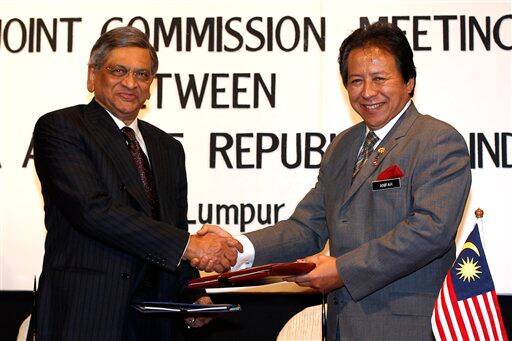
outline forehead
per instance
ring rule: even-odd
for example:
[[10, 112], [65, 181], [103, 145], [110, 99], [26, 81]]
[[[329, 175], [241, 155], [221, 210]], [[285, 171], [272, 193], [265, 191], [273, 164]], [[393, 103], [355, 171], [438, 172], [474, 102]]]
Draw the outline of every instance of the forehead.
[[376, 72], [399, 72], [394, 56], [385, 49], [375, 46], [369, 46], [354, 49], [349, 53], [347, 66], [349, 75], [355, 73], [367, 71]]
[[149, 51], [146, 49], [138, 47], [120, 47], [112, 50], [107, 56], [105, 62], [110, 65], [115, 64], [132, 67], [151, 69], [151, 57]]

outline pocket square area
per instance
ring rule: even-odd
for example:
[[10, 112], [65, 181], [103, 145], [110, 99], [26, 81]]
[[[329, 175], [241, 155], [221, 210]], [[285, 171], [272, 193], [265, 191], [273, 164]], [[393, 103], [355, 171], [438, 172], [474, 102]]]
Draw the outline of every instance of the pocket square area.
[[403, 172], [398, 165], [394, 164], [387, 168], [383, 171], [377, 176], [377, 181], [384, 180], [392, 179], [396, 178], [400, 178], [404, 176]]

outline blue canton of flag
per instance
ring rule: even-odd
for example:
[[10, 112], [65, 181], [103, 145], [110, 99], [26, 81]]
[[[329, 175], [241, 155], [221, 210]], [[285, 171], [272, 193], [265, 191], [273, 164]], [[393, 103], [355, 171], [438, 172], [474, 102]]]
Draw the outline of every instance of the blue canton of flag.
[[494, 290], [494, 285], [486, 259], [479, 233], [478, 227], [477, 224], [466, 240], [460, 253], [450, 271], [456, 296], [458, 300], [462, 300]]

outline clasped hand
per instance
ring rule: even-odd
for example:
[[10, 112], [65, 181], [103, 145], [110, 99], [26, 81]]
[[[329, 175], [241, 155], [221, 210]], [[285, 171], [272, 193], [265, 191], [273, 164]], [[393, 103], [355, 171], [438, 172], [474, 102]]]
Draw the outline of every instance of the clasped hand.
[[[231, 266], [236, 264], [238, 252], [243, 252], [243, 246], [227, 232], [214, 225], [206, 225], [195, 235], [191, 235], [188, 247], [185, 252], [184, 259], [189, 260], [191, 265], [201, 270], [209, 272], [213, 271], [218, 272], [224, 272], [229, 270]], [[212, 231], [207, 232], [209, 228], [217, 231], [221, 229], [222, 233], [211, 233]]]

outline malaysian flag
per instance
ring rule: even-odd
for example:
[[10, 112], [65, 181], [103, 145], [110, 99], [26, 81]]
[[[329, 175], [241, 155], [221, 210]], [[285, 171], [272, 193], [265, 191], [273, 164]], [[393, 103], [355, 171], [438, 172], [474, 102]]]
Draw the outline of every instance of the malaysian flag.
[[447, 274], [435, 304], [431, 321], [434, 335], [437, 340], [508, 340], [501, 314], [494, 286], [486, 259], [479, 233], [478, 224], [476, 224], [464, 245], [458, 257]]

